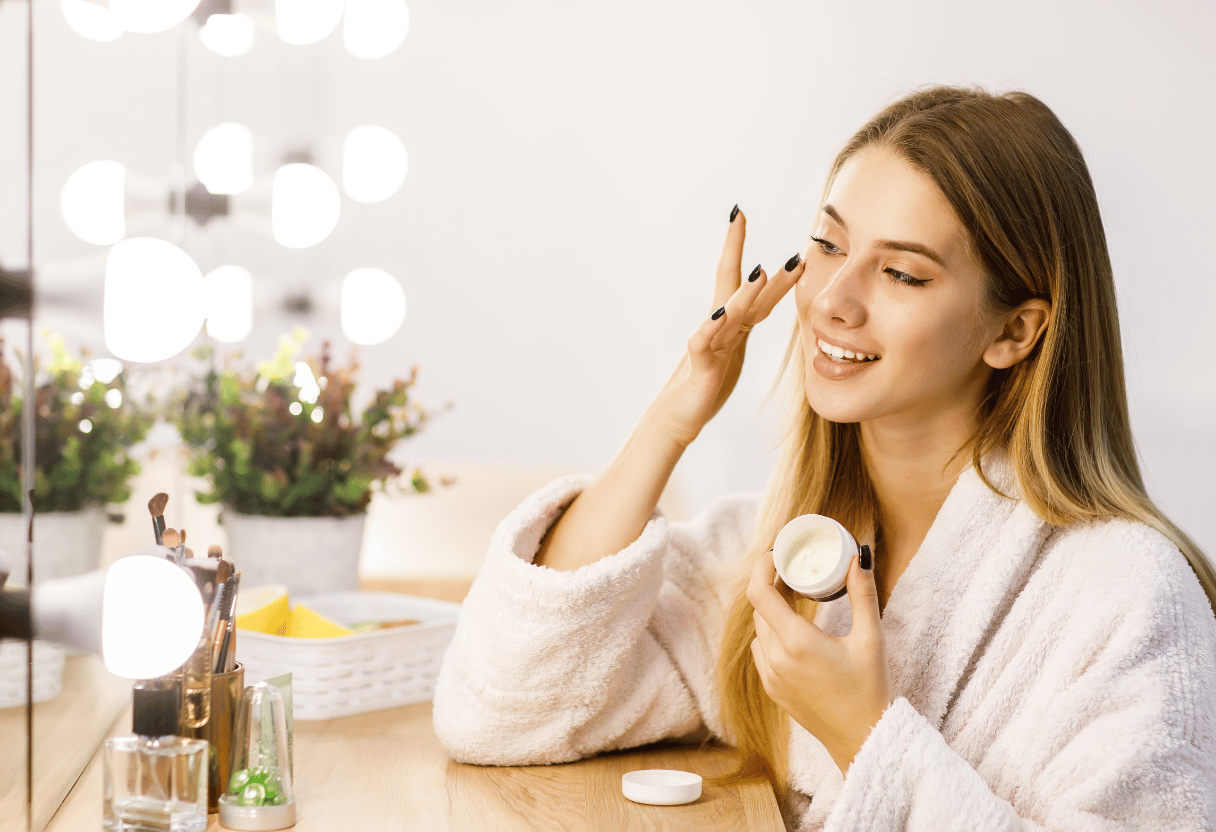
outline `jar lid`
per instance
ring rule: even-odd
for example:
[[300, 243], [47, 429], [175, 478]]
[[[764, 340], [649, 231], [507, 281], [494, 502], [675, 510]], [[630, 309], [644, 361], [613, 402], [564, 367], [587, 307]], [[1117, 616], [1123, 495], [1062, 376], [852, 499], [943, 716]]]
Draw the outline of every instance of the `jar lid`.
[[627, 773], [622, 776], [622, 791], [625, 797], [634, 802], [655, 805], [676, 805], [690, 803], [699, 799], [702, 793], [703, 780], [701, 776], [693, 773], [675, 770], [640, 770]]

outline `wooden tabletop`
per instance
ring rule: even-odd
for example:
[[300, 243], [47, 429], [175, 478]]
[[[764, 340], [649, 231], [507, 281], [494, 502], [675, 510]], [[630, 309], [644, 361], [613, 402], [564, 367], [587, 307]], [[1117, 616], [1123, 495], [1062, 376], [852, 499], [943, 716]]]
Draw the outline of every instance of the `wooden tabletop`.
[[[728, 786], [707, 784], [699, 801], [681, 806], [649, 806], [631, 803], [621, 793], [621, 775], [632, 770], [669, 767], [712, 777], [730, 772], [737, 760], [736, 752], [723, 746], [651, 746], [644, 749], [606, 754], [562, 766], [484, 767], [454, 763], [436, 739], [432, 726], [430, 702], [411, 706], [319, 722], [295, 723], [295, 771], [298, 832], [413, 830], [432, 832], [501, 830], [575, 832], [582, 830], [731, 830], [785, 830], [769, 784], [756, 782]], [[47, 827], [48, 832], [78, 832], [101, 829], [102, 776], [99, 756], [95, 757]], [[126, 733], [130, 713], [119, 718], [115, 733]], [[207, 830], [223, 829], [213, 814]]]
[[[736, 767], [737, 752], [727, 747], [663, 745], [601, 755], [574, 763], [553, 766], [485, 767], [454, 763], [433, 733], [430, 702], [325, 721], [296, 721], [294, 743], [298, 832], [331, 832], [335, 830], [447, 832], [519, 831], [664, 830], [784, 832], [784, 826], [770, 785], [757, 781], [727, 786], [706, 783], [702, 797], [690, 805], [664, 807], [634, 804], [621, 795], [621, 775], [634, 770], [659, 768], [691, 771], [707, 778], [727, 774]], [[46, 828], [48, 832], [90, 832], [101, 829], [102, 776], [100, 755], [95, 756]], [[470, 579], [364, 579], [361, 589], [404, 592], [460, 602], [467, 592]], [[117, 718], [110, 735], [129, 734], [130, 708]], [[216, 815], [211, 815], [208, 832], [221, 829]]]

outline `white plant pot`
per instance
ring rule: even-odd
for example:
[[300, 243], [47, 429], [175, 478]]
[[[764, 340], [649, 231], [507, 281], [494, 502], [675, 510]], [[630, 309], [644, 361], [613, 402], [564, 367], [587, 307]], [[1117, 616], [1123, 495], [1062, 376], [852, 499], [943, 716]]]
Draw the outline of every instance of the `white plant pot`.
[[292, 598], [357, 589], [359, 578], [358, 568], [366, 513], [344, 517], [304, 517], [288, 518], [241, 514], [225, 507], [221, 516], [228, 538], [228, 549], [225, 553], [241, 573], [241, 588], [270, 584], [280, 584], [286, 586]]
[[[74, 512], [49, 512], [36, 514], [34, 524], [35, 582], [73, 576], [99, 568], [106, 520], [104, 509], [95, 506]], [[12, 565], [10, 582], [25, 585], [27, 572], [27, 528], [22, 514], [0, 512], [0, 548], [10, 556]]]

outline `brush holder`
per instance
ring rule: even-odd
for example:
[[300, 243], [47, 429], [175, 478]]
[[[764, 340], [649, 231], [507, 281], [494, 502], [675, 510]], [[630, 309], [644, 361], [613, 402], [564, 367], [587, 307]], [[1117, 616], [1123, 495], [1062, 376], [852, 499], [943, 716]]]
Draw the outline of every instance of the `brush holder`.
[[[183, 737], [206, 739], [210, 746], [209, 753], [208, 813], [219, 812], [219, 798], [229, 780], [231, 772], [231, 752], [236, 713], [244, 688], [244, 666], [238, 661], [233, 671], [212, 675], [210, 714], [207, 721], [197, 728], [189, 728], [179, 723], [178, 734]], [[182, 678], [178, 675], [173, 678], [176, 685], [180, 688]]]

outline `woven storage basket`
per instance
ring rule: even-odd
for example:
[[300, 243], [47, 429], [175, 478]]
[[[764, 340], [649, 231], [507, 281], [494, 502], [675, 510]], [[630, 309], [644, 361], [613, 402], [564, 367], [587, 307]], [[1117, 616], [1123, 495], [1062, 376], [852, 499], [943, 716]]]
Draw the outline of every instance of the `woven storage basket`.
[[392, 593], [342, 592], [297, 599], [310, 608], [344, 625], [370, 620], [418, 619], [419, 624], [358, 633], [334, 638], [291, 638], [243, 630], [237, 632], [237, 658], [244, 664], [247, 684], [291, 671], [294, 720], [320, 720], [428, 701], [432, 698], [441, 660], [452, 638], [460, 609], [458, 604]]
[[[27, 654], [25, 642], [17, 640], [0, 640], [0, 709], [24, 705], [26, 700], [26, 676]], [[56, 697], [62, 689], [65, 658], [65, 652], [61, 647], [41, 641], [34, 641], [33, 702], [38, 703], [48, 701]]]

